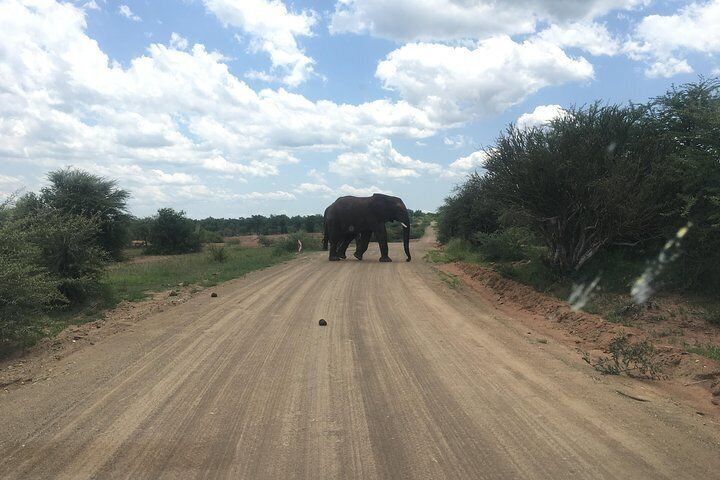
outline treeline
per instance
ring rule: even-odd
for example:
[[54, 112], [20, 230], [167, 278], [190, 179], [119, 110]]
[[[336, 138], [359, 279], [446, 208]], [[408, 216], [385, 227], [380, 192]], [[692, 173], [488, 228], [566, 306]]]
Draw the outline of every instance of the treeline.
[[669, 287], [717, 292], [720, 287], [720, 81], [702, 80], [675, 88], [645, 104], [619, 105], [594, 104], [569, 110], [543, 127], [523, 129], [511, 124], [487, 151], [486, 172], [471, 174], [445, 202], [439, 213], [439, 237], [444, 243], [458, 237], [486, 256], [526, 258], [536, 246], [542, 251], [542, 261], [559, 277], [578, 276], [589, 270], [596, 272], [612, 268], [611, 263], [625, 261], [641, 266], [657, 256], [664, 246], [671, 248], [655, 262], [663, 264], [662, 283]]

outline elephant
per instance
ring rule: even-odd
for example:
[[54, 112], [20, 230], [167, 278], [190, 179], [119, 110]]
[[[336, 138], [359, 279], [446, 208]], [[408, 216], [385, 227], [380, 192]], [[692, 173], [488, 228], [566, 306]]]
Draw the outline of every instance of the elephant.
[[[372, 231], [368, 231], [364, 232], [355, 232], [347, 233], [343, 238], [340, 245], [337, 250], [338, 257], [341, 259], [346, 259], [346, 252], [349, 245], [354, 239], [356, 242], [356, 250], [354, 255], [358, 260], [362, 260], [363, 255], [368, 247]], [[327, 229], [327, 216], [330, 206], [325, 210], [323, 219], [324, 223], [324, 229], [322, 243], [323, 250], [327, 251], [328, 249], [329, 237]]]
[[323, 245], [324, 249], [329, 249], [329, 261], [339, 261], [344, 252], [353, 237], [360, 235], [356, 257], [361, 259], [367, 247], [371, 234], [374, 234], [379, 244], [381, 253], [380, 262], [391, 262], [388, 252], [387, 234], [385, 223], [389, 221], [400, 221], [403, 226], [403, 244], [407, 262], [412, 260], [409, 248], [410, 226], [409, 212], [401, 198], [377, 193], [369, 197], [361, 197], [347, 196], [339, 198], [325, 210], [324, 219], [324, 234]]

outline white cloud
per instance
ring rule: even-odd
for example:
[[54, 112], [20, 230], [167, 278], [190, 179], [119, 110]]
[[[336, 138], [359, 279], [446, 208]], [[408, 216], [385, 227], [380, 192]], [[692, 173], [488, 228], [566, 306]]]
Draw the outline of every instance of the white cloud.
[[329, 166], [329, 171], [345, 177], [369, 176], [381, 179], [417, 177], [425, 172], [432, 173], [440, 173], [442, 168], [438, 164], [419, 161], [401, 154], [393, 148], [392, 143], [389, 139], [373, 140], [364, 152], [348, 152], [340, 154], [335, 161], [331, 162]]
[[160, 183], [167, 184], [182, 185], [195, 184], [199, 183], [199, 179], [195, 176], [180, 172], [170, 173], [163, 172], [162, 170], [156, 169], [151, 170], [155, 176]]
[[483, 168], [487, 158], [487, 152], [482, 150], [478, 150], [465, 157], [461, 157], [451, 163], [447, 171], [443, 175], [443, 176], [452, 178], [461, 177], [479, 168]]
[[278, 175], [278, 171], [277, 167], [255, 161], [249, 165], [230, 162], [222, 156], [218, 156], [211, 158], [206, 158], [201, 165], [208, 170], [226, 173], [231, 173], [258, 176]]
[[281, 165], [298, 162], [297, 151], [357, 148], [377, 139], [391, 136], [423, 138], [434, 134], [444, 126], [431, 120], [426, 112], [404, 101], [379, 100], [358, 105], [340, 104], [325, 100], [313, 101], [282, 89], [256, 91], [230, 73], [222, 54], [207, 51], [200, 43], [187, 48], [179, 35], [170, 38], [173, 45], [150, 44], [145, 55], [133, 58], [125, 68], [109, 58], [85, 32], [86, 25], [84, 10], [71, 4], [47, 1], [30, 7], [18, 0], [0, 2], [0, 29], [6, 37], [0, 46], [0, 138], [0, 161], [39, 165], [46, 169], [86, 163], [100, 157], [136, 164], [177, 164], [231, 174], [254, 176], [278, 175]]
[[122, 3], [119, 7], [118, 12], [123, 16], [126, 18], [136, 22], [142, 21], [140, 20], [142, 19], [131, 11], [130, 7]]
[[294, 194], [288, 192], [282, 191], [273, 191], [271, 192], [254, 192], [239, 194], [234, 195], [233, 198], [247, 200], [292, 200], [296, 198]]
[[614, 55], [618, 53], [620, 49], [620, 42], [610, 34], [605, 25], [600, 24], [593, 22], [576, 22], [571, 24], [563, 25], [554, 24], [538, 33], [537, 38], [561, 47], [573, 47], [582, 49], [593, 55]]
[[315, 194], [330, 195], [334, 193], [334, 190], [325, 184], [301, 183], [294, 191], [301, 194]]
[[170, 40], [170, 46], [178, 50], [186, 50], [188, 47], [188, 43], [187, 39], [186, 39], [175, 32], [172, 32]]
[[473, 49], [436, 44], [419, 43], [409, 44], [391, 52], [377, 67], [376, 76], [382, 81], [385, 88], [398, 91], [409, 103], [429, 113], [431, 119], [446, 125], [459, 124], [477, 115], [485, 115], [500, 112], [517, 103], [546, 86], [557, 85], [570, 81], [583, 81], [593, 78], [593, 66], [584, 58], [570, 58], [556, 45], [540, 41], [528, 41], [517, 43], [505, 36], [483, 40]]
[[[297, 36], [312, 36], [312, 28], [316, 22], [316, 15], [311, 11], [296, 13], [290, 12], [281, 0], [203, 0], [206, 7], [225, 25], [231, 25], [241, 29], [251, 38], [250, 48], [254, 51], [263, 51], [269, 55], [274, 70], [282, 71], [282, 83], [295, 87], [306, 81], [313, 73], [314, 60], [303, 53], [297, 42]], [[272, 75], [266, 75], [262, 77], [255, 72], [255, 78], [272, 80]]]
[[720, 0], [711, 0], [703, 3], [694, 2], [681, 8], [677, 13], [670, 15], [650, 15], [643, 18], [634, 31], [631, 40], [624, 45], [625, 52], [633, 59], [646, 61], [650, 64], [645, 72], [648, 77], [667, 77], [682, 73], [692, 72], [692, 68], [682, 55], [692, 52], [710, 54], [720, 53]]
[[448, 146], [452, 148], [462, 148], [469, 145], [473, 143], [473, 139], [461, 134], [451, 136], [447, 136], [443, 138], [443, 143]]
[[548, 123], [555, 118], [565, 114], [567, 112], [559, 105], [539, 105], [530, 113], [524, 113], [517, 119], [516, 124], [517, 128], [524, 129], [535, 127], [540, 127]]
[[540, 2], [533, 0], [496, 1], [492, 0], [424, 0], [420, 3], [416, 0], [339, 0], [331, 18], [330, 29], [331, 33], [365, 33], [398, 41], [440, 41], [473, 38], [480, 39], [502, 34], [511, 35], [533, 33], [539, 20], [556, 23], [565, 23], [596, 18], [616, 9], [628, 9], [643, 5], [650, 0], [552, 0]]
[[333, 198], [346, 195], [361, 196], [370, 196], [374, 193], [379, 193], [392, 194], [391, 191], [373, 185], [365, 187], [358, 187], [347, 184], [343, 184], [339, 187], [333, 189], [324, 183], [312, 184], [314, 183], [303, 183], [293, 190], [302, 195], [323, 198]]
[[672, 57], [659, 60], [654, 62], [645, 69], [646, 76], [650, 78], [659, 78], [657, 77], [668, 78], [683, 73], [692, 73], [693, 69], [686, 60]]
[[374, 185], [367, 187], [357, 187], [346, 184], [342, 184], [337, 190], [338, 194], [341, 195], [366, 196], [370, 196], [376, 193], [392, 194], [392, 191], [381, 188]]
[[82, 7], [82, 8], [90, 10], [100, 10], [100, 8], [96, 2], [95, 0], [90, 0], [92, 1], [85, 2]]

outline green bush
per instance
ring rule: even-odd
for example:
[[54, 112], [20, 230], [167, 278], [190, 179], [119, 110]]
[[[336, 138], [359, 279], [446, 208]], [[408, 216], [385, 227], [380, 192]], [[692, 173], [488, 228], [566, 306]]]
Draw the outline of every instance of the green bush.
[[101, 279], [107, 258], [107, 254], [95, 241], [96, 235], [101, 227], [97, 221], [78, 215], [67, 214], [53, 208], [45, 207], [34, 215], [22, 219], [16, 222], [16, 227], [26, 232], [26, 239], [37, 248], [40, 263], [52, 276], [56, 278], [59, 292], [73, 304], [77, 304], [97, 295], [101, 288]]
[[456, 238], [449, 241], [444, 248], [444, 254], [445, 260], [449, 262], [460, 261], [472, 262], [476, 263], [480, 261], [480, 256], [476, 249], [472, 245], [469, 241]]
[[197, 252], [201, 250], [201, 245], [200, 236], [193, 221], [185, 217], [185, 212], [181, 211], [176, 211], [171, 208], [161, 208], [150, 225], [149, 238], [149, 244], [146, 250], [148, 253], [157, 254], [177, 254]]
[[258, 238], [258, 242], [261, 247], [269, 247], [273, 245], [273, 241], [269, 238], [263, 235], [259, 235]]
[[277, 253], [282, 253], [297, 252], [299, 247], [298, 241], [302, 242], [302, 251], [314, 251], [321, 250], [321, 241], [316, 237], [310, 235], [302, 231], [299, 231], [280, 238], [274, 242], [273, 247]]
[[223, 246], [211, 245], [207, 248], [207, 252], [211, 260], [220, 263], [227, 261], [227, 252]]
[[199, 232], [200, 236], [201, 243], [223, 243], [224, 240], [222, 235], [215, 231], [209, 231], [201, 228]]
[[533, 234], [526, 229], [519, 227], [512, 227], [505, 230], [492, 233], [476, 232], [472, 237], [473, 242], [478, 245], [478, 248], [487, 261], [518, 261], [528, 258], [528, 251], [535, 242]]
[[39, 333], [39, 321], [44, 315], [45, 311], [66, 301], [57, 288], [57, 280], [41, 265], [39, 248], [30, 242], [24, 232], [14, 224], [3, 223], [0, 227], [0, 344], [12, 342], [26, 343]]

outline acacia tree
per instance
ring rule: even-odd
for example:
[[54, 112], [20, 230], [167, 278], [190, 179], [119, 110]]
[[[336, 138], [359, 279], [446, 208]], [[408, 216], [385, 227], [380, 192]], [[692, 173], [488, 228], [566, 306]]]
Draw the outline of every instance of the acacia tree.
[[112, 258], [116, 260], [121, 258], [122, 250], [127, 240], [127, 226], [129, 218], [126, 202], [129, 197], [129, 192], [118, 187], [116, 181], [103, 178], [82, 170], [69, 168], [53, 171], [48, 174], [50, 185], [42, 189], [41, 198], [45, 204], [66, 214], [82, 216], [96, 222], [99, 227], [96, 239], [101, 248]]
[[585, 108], [574, 109], [555, 119], [545, 128], [520, 129], [512, 125], [500, 136], [495, 147], [488, 151], [486, 186], [489, 196], [502, 209], [526, 220], [548, 247], [550, 263], [560, 271], [567, 272], [580, 268], [604, 246], [614, 243], [639, 243], [660, 238], [662, 234], [662, 215], [672, 210], [674, 188], [663, 161], [663, 145], [643, 127], [644, 108], [637, 107], [605, 106], [594, 104]]
[[676, 87], [652, 101], [648, 117], [648, 125], [653, 127], [669, 152], [671, 170], [681, 181], [677, 194], [678, 214], [675, 222], [668, 222], [665, 234], [670, 239], [680, 225], [691, 223], [692, 227], [684, 242], [683, 254], [678, 258], [674, 266], [679, 281], [683, 286], [717, 291], [720, 286], [720, 171], [720, 79], [716, 78]]

